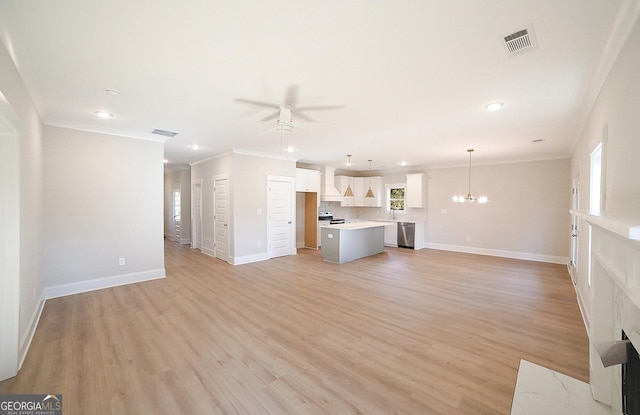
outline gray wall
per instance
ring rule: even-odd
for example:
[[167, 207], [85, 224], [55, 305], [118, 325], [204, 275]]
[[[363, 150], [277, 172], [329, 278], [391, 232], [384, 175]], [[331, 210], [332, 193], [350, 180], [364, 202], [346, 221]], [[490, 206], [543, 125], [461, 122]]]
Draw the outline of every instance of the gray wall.
[[[638, 156], [640, 152], [640, 118], [637, 113], [640, 108], [640, 83], [638, 79], [640, 66], [640, 22], [636, 22], [634, 28], [620, 53], [605, 82], [577, 143], [571, 159], [571, 177], [580, 176], [580, 190], [579, 195], [580, 209], [589, 209], [590, 154], [604, 136], [608, 137], [605, 159], [606, 167], [606, 188], [605, 209], [610, 212], [633, 213], [640, 213], [640, 170], [638, 166]], [[588, 263], [589, 259], [588, 240], [588, 224], [582, 220], [579, 225], [580, 230], [578, 263], [576, 279], [581, 305], [588, 315], [592, 296], [591, 288], [588, 284]]]
[[473, 166], [471, 191], [476, 196], [485, 195], [490, 199], [488, 204], [457, 204], [452, 201], [452, 194], [466, 193], [468, 186], [468, 167], [428, 170], [425, 176], [428, 183], [426, 240], [427, 244], [440, 244], [456, 247], [503, 252], [506, 257], [509, 252], [524, 254], [513, 256], [556, 262], [565, 262], [569, 255], [570, 222], [569, 218], [570, 200], [569, 159]]
[[[229, 227], [230, 241], [229, 251], [231, 262], [239, 258], [259, 258], [266, 255], [267, 247], [267, 175], [284, 176], [295, 178], [296, 161], [292, 161], [235, 153], [231, 153], [220, 157], [193, 164], [191, 168], [191, 180], [203, 179], [203, 252], [213, 255], [213, 175], [229, 174], [229, 186], [230, 220]], [[262, 209], [262, 214], [258, 214], [258, 209]]]
[[[472, 166], [472, 192], [475, 196], [484, 195], [490, 198], [487, 204], [457, 204], [452, 201], [453, 194], [466, 194], [468, 187], [468, 165], [464, 167], [412, 170], [408, 173], [423, 173], [423, 191], [426, 203], [424, 208], [409, 208], [404, 212], [396, 215], [396, 220], [426, 221], [424, 244], [433, 248], [455, 250], [552, 262], [566, 263], [569, 255], [569, 235], [570, 219], [568, 213], [570, 206], [570, 160], [568, 159]], [[341, 208], [337, 202], [321, 202], [321, 210], [334, 210], [334, 216], [348, 218], [391, 219], [385, 208]], [[406, 183], [406, 172], [394, 172], [383, 175], [383, 184]]]
[[[45, 128], [44, 187], [44, 283], [48, 287], [122, 275], [164, 270], [163, 223], [163, 144], [160, 143], [48, 126]], [[119, 265], [118, 258], [125, 258], [126, 265]]]
[[[234, 256], [235, 258], [256, 256], [267, 252], [267, 175], [282, 176], [295, 178], [296, 168], [295, 161], [290, 161], [278, 159], [241, 154], [234, 154], [233, 161], [233, 178], [234, 182], [233, 193], [234, 197], [233, 218]], [[258, 208], [262, 210], [262, 214], [257, 213]]]
[[[202, 211], [203, 233], [203, 243], [202, 252], [213, 255], [214, 241], [213, 228], [214, 230], [213, 213], [213, 176], [222, 174], [230, 176], [233, 157], [231, 153], [229, 153], [216, 158], [196, 163], [191, 166], [191, 180], [193, 181], [202, 179]], [[232, 210], [233, 202], [233, 196], [230, 192], [229, 197], [229, 202]], [[233, 180], [229, 179], [229, 185], [231, 189], [234, 185]], [[233, 247], [231, 244], [229, 254], [233, 256]]]

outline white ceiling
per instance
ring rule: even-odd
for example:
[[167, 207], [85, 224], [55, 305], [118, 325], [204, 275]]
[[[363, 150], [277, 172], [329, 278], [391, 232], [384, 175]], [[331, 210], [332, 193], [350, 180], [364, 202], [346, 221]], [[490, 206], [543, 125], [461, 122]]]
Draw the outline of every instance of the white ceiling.
[[[158, 138], [149, 132], [157, 128], [180, 133], [165, 143], [165, 154], [170, 166], [193, 162], [234, 150], [282, 157], [281, 143], [292, 145], [297, 150], [287, 157], [308, 163], [344, 167], [347, 154], [353, 154], [353, 169], [368, 169], [367, 159], [373, 159], [374, 170], [397, 169], [402, 160], [413, 166], [464, 165], [468, 160], [467, 148], [475, 148], [474, 162], [485, 163], [568, 157], [594, 96], [588, 95], [623, 0], [406, 0], [402, 1], [341, 0], [253, 1], [171, 0], [14, 0], [0, 0], [0, 36], [15, 60], [44, 123], [140, 138]], [[277, 120], [261, 121], [275, 110], [251, 106], [236, 99], [283, 103], [290, 86], [296, 86], [298, 106], [338, 105], [344, 108], [303, 113], [318, 122], [306, 122], [294, 116], [294, 132], [283, 139], [275, 128]], [[540, 47], [518, 56], [507, 56], [501, 38], [532, 23]], [[504, 109], [492, 113], [483, 108], [490, 101], [503, 101]], [[100, 120], [93, 114], [100, 109], [115, 114], [111, 120]], [[122, 93], [116, 97], [105, 94], [105, 89], [116, 89]], [[202, 148], [196, 152], [188, 148], [197, 142]]]

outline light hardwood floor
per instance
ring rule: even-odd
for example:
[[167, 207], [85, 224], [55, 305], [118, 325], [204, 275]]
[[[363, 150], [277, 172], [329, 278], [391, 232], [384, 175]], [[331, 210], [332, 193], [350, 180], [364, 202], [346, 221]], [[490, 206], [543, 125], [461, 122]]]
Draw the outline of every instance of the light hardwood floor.
[[64, 414], [475, 414], [509, 414], [519, 360], [525, 359], [587, 382], [588, 378], [588, 354], [587, 339], [569, 276], [565, 266], [440, 251], [385, 248], [385, 253], [341, 265], [323, 262], [318, 250], [300, 250], [298, 255], [234, 267], [175, 243], [165, 242], [167, 279], [107, 289], [47, 301], [27, 359], [17, 377], [0, 383], [0, 393], [63, 393]]

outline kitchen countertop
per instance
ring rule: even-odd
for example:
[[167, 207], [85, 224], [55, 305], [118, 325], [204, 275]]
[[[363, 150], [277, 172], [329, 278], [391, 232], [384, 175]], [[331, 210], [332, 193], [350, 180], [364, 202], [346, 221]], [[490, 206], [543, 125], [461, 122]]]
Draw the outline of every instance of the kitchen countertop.
[[402, 219], [361, 219], [359, 220], [366, 221], [381, 222], [385, 222], [388, 224], [395, 224], [399, 222], [410, 223], [416, 223], [416, 224], [420, 223], [424, 223], [426, 221], [421, 221]]
[[379, 227], [394, 224], [390, 222], [366, 221], [361, 221], [357, 222], [352, 222], [341, 224], [336, 224], [325, 226], [327, 228], [345, 230], [351, 230], [369, 228], [375, 227]]

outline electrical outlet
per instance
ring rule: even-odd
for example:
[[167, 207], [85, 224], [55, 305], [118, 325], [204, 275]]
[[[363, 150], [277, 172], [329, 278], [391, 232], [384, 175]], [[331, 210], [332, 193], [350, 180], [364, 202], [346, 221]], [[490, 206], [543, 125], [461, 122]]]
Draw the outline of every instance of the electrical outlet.
[[119, 258], [119, 265], [121, 266], [125, 265], [125, 258]]

